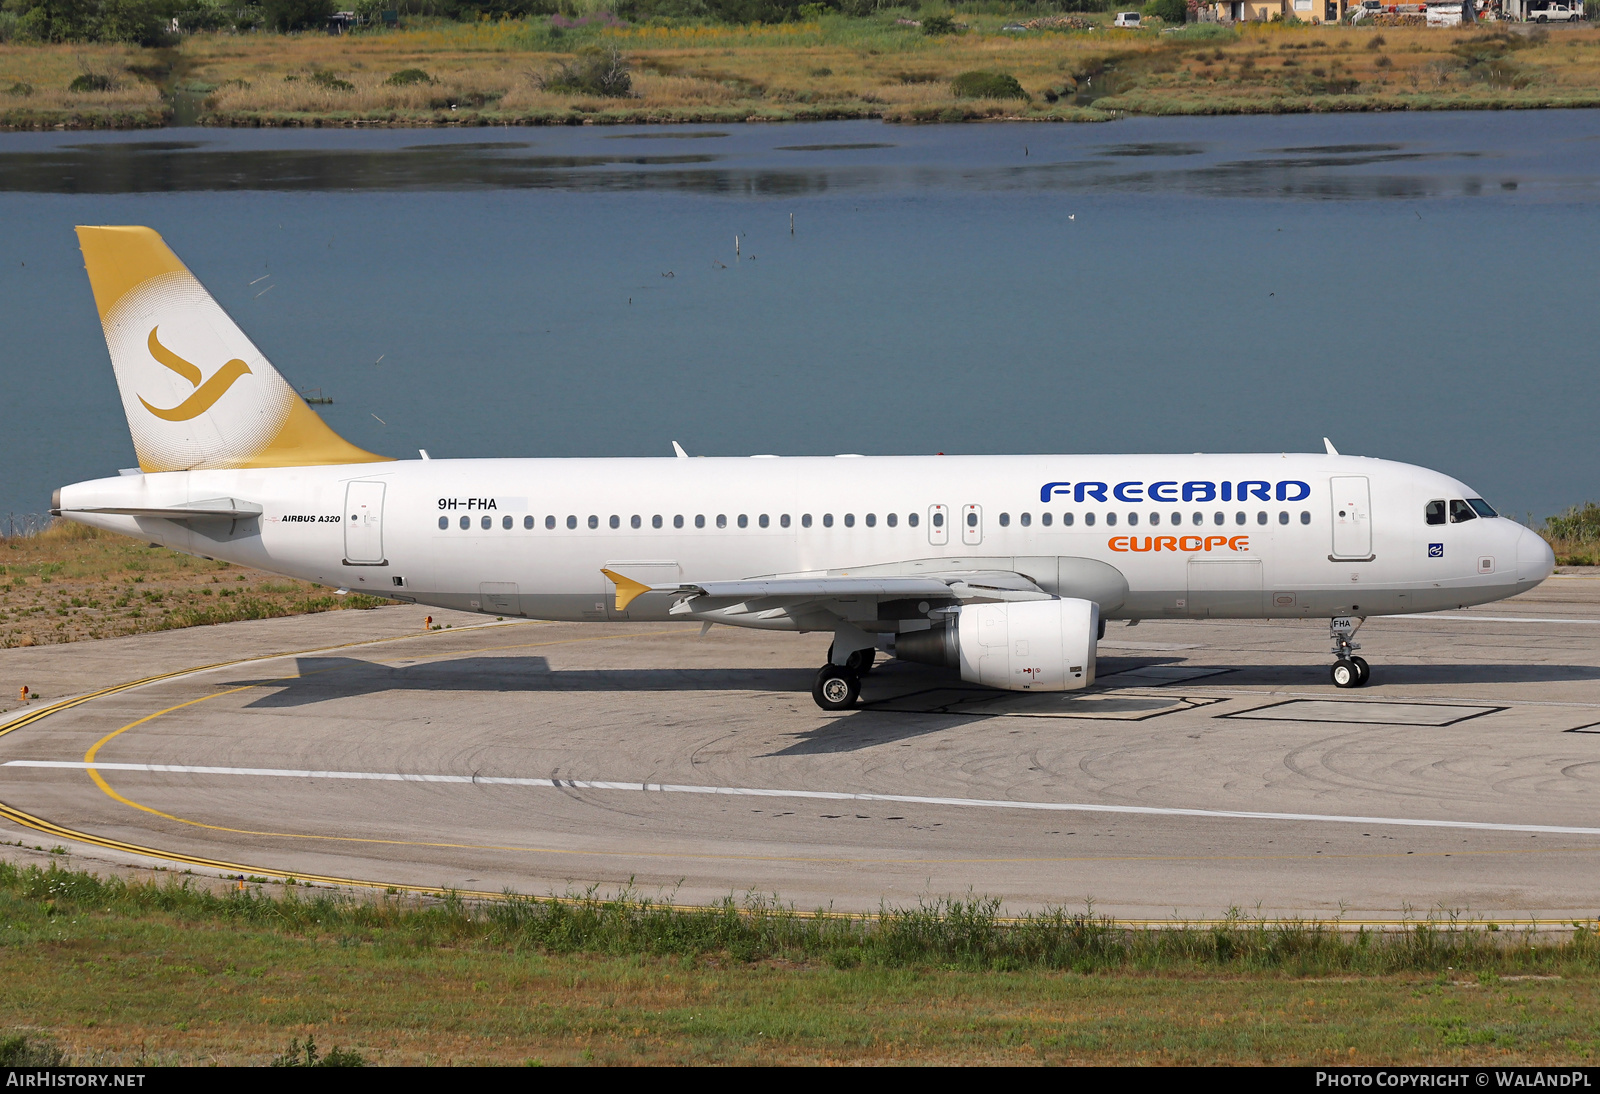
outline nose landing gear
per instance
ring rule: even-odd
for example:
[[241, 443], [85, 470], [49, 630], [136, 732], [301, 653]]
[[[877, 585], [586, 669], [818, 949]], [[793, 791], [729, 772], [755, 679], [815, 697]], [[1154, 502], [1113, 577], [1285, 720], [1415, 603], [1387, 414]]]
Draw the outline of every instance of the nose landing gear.
[[1365, 686], [1370, 680], [1371, 670], [1367, 661], [1354, 653], [1361, 646], [1351, 640], [1365, 619], [1353, 620], [1349, 617], [1336, 617], [1331, 620], [1330, 635], [1333, 645], [1331, 651], [1336, 659], [1330, 673], [1333, 684], [1339, 688], [1353, 688]]

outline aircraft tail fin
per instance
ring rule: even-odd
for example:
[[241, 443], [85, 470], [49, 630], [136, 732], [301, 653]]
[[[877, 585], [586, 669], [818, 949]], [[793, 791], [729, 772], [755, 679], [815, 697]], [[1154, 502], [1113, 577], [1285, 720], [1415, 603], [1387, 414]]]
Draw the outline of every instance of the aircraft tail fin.
[[138, 226], [79, 227], [77, 233], [141, 469], [147, 472], [211, 468], [273, 467], [374, 462], [388, 459], [353, 446], [330, 429], [281, 376], [153, 230]]

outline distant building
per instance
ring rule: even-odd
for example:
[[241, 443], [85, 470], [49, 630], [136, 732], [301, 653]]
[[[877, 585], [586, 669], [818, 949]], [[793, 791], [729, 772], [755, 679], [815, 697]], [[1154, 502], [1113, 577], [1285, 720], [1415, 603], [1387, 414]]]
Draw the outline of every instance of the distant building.
[[1340, 21], [1350, 9], [1358, 5], [1359, 0], [1222, 0], [1207, 5], [1214, 13], [1219, 22], [1262, 22], [1294, 18], [1306, 23], [1335, 23]]

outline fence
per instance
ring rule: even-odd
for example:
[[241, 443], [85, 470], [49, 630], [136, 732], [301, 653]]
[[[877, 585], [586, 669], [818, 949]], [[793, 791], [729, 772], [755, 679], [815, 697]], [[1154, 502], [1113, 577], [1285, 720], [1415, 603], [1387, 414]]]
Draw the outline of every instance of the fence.
[[48, 513], [18, 513], [8, 512], [4, 519], [3, 530], [4, 538], [14, 538], [20, 536], [33, 536], [45, 531], [57, 519]]

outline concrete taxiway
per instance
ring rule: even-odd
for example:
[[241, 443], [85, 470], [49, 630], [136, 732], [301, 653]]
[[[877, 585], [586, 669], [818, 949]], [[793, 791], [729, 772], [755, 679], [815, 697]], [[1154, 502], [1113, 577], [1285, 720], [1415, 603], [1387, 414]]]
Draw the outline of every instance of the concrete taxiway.
[[828, 638], [667, 625], [550, 624], [431, 613], [453, 629], [423, 633], [421, 608], [345, 612], [0, 653], [0, 680], [11, 697], [26, 683], [47, 699], [0, 715], [0, 839], [71, 847], [79, 861], [158, 862], [216, 872], [539, 894], [625, 887], [688, 904], [759, 892], [805, 907], [870, 910], [939, 895], [993, 894], [1012, 910], [1086, 903], [1124, 919], [1209, 918], [1235, 907], [1257, 914], [1386, 922], [1441, 909], [1494, 919], [1572, 920], [1600, 910], [1600, 577], [1559, 575], [1526, 596], [1468, 612], [1368, 621], [1358, 638], [1375, 671], [1369, 688], [1340, 692], [1329, 684], [1326, 621], [1113, 624], [1102, 646], [1097, 688], [1069, 696], [983, 692], [931, 669], [886, 661], [868, 678], [863, 709], [834, 715], [816, 709], [808, 691]]

